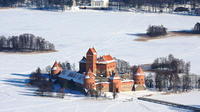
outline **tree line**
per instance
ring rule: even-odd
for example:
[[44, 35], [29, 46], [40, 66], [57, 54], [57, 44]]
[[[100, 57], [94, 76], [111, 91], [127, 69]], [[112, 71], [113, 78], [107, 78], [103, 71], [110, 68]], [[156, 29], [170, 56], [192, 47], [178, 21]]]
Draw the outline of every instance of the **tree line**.
[[[171, 54], [167, 57], [163, 57], [155, 59], [155, 60], [152, 65], [152, 69], [155, 73], [155, 87], [160, 91], [167, 90], [176, 92], [179, 91], [187, 91], [192, 89], [191, 82], [192, 84], [192, 81], [190, 75], [190, 69], [191, 67], [190, 62], [186, 62], [181, 59], [176, 58], [172, 55]], [[194, 82], [197, 83], [199, 82]], [[200, 79], [199, 80], [200, 82]], [[199, 84], [200, 86], [200, 83]]]
[[55, 46], [53, 44], [41, 37], [37, 37], [32, 34], [21, 34], [23, 35], [16, 36], [12, 36], [8, 38], [7, 38], [4, 36], [0, 36], [0, 51], [23, 51], [21, 52], [28, 51], [51, 51], [55, 50]]
[[71, 7], [73, 2], [73, 0], [0, 0], [0, 6], [3, 7], [12, 7], [25, 6], [32, 7], [34, 6], [40, 9], [60, 9], [64, 10], [64, 6], [68, 6]]
[[[116, 0], [118, 1], [110, 0], [111, 4], [110, 2], [111, 5], [113, 1], [115, 2], [118, 2], [120, 8], [121, 7], [125, 6], [130, 7], [132, 7], [140, 9], [140, 8], [145, 7], [147, 11], [156, 12], [161, 12], [165, 9], [171, 10], [172, 11], [176, 5], [184, 5], [182, 6], [191, 5], [189, 6], [193, 9], [199, 6], [200, 0]], [[0, 6], [8, 7], [23, 6], [23, 5], [28, 6], [36, 6], [37, 8], [44, 9], [55, 8], [60, 9], [64, 9], [64, 5], [65, 6], [71, 7], [73, 3], [73, 0], [0, 0]], [[80, 4], [85, 5], [85, 3], [89, 3], [88, 4], [92, 1], [90, 0], [76, 0], [77, 4], [82, 5]]]
[[177, 5], [182, 5], [184, 6], [189, 5], [192, 7], [190, 8], [195, 8], [200, 4], [200, 0], [123, 0], [119, 1], [123, 4], [123, 2], [126, 6], [139, 8], [144, 7], [146, 7], [147, 11], [156, 12], [163, 12], [163, 9], [175, 9], [173, 8]]

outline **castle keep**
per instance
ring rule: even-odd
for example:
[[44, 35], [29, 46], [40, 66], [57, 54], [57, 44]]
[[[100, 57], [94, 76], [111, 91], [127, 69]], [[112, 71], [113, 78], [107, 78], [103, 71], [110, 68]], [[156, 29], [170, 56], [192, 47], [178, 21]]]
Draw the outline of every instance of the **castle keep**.
[[113, 58], [113, 57], [109, 55], [105, 55], [98, 58], [97, 57], [97, 53], [95, 49], [94, 48], [90, 48], [87, 52], [86, 55], [86, 59], [84, 56], [82, 59], [79, 63], [80, 73], [85, 73], [90, 69], [92, 73], [96, 74], [97, 75], [103, 75], [108, 78], [112, 75], [111, 74], [116, 72], [116, 62]]
[[56, 76], [63, 81], [71, 81], [75, 82], [78, 87], [86, 89], [86, 90], [91, 89], [97, 89], [101, 88], [102, 93], [103, 92], [112, 92], [114, 91], [119, 92], [123, 91], [144, 90], [146, 89], [145, 84], [145, 75], [141, 67], [139, 66], [138, 66], [136, 74], [133, 74], [133, 79], [126, 80], [121, 78], [117, 73], [116, 66], [116, 60], [110, 55], [106, 55], [98, 57], [97, 58], [97, 53], [95, 49], [90, 47], [86, 54], [86, 58], [85, 56], [80, 60], [79, 65], [79, 72], [75, 72], [68, 70], [63, 70], [57, 62], [55, 62], [52, 68], [52, 76]]

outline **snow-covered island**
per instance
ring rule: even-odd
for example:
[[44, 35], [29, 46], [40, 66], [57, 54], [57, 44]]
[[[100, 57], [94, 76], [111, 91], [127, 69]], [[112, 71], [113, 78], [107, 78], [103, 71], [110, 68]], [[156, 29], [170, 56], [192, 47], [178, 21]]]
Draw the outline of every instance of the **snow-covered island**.
[[55, 46], [51, 43], [48, 41], [47, 41], [43, 38], [34, 36], [33, 34], [22, 34], [18, 36], [14, 36], [7, 38], [4, 36], [0, 36], [0, 52], [43, 52], [47, 51], [45, 52], [55, 51]]

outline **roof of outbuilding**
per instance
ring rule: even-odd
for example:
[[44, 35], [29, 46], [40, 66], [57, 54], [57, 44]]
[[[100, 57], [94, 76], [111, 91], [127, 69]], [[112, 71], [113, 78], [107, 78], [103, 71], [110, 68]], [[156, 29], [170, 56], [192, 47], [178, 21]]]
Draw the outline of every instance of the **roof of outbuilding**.
[[62, 71], [60, 75], [57, 77], [63, 78], [61, 79], [72, 80], [75, 82], [80, 84], [84, 84], [84, 80], [85, 76], [86, 75], [82, 74], [68, 70], [63, 70], [65, 71]]

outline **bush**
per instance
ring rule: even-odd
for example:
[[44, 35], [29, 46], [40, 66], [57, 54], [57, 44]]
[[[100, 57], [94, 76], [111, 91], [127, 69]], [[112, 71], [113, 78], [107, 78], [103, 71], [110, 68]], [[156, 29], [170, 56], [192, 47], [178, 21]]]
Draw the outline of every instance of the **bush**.
[[193, 32], [196, 33], [200, 33], [200, 23], [198, 22], [197, 22], [194, 27]]
[[20, 52], [29, 51], [50, 51], [55, 50], [55, 48], [53, 44], [40, 37], [37, 37], [32, 34], [21, 34], [23, 35], [8, 37], [10, 38], [3, 37], [5, 36], [0, 36], [0, 51], [22, 51]]
[[147, 33], [146, 34], [151, 37], [163, 35], [166, 35], [167, 33], [167, 27], [166, 29], [163, 25], [159, 26], [151, 25], [153, 26], [149, 26], [148, 30], [147, 28]]

